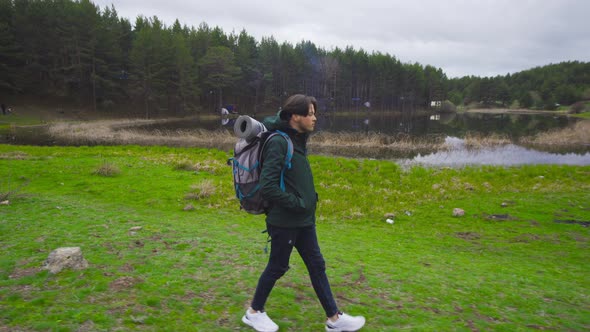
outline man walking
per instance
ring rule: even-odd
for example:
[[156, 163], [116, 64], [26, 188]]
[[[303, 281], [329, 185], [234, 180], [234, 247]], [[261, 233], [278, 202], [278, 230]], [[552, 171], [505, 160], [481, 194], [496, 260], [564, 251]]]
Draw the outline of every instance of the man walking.
[[315, 115], [317, 103], [314, 97], [297, 94], [288, 98], [278, 116], [265, 121], [265, 126], [270, 130], [280, 130], [288, 134], [293, 143], [294, 151], [290, 168], [284, 172], [284, 181], [285, 191], [281, 190], [280, 183], [288, 147], [285, 139], [279, 135], [271, 137], [264, 147], [262, 155], [262, 168], [260, 182], [262, 195], [269, 204], [266, 214], [267, 229], [271, 238], [271, 249], [268, 263], [260, 278], [250, 307], [242, 318], [243, 322], [260, 332], [271, 332], [278, 331], [278, 325], [273, 322], [264, 310], [266, 302], [277, 280], [283, 276], [289, 268], [289, 261], [293, 248], [297, 249], [307, 268], [315, 292], [327, 316], [325, 331], [357, 331], [365, 325], [365, 318], [361, 316], [354, 317], [341, 312], [336, 305], [325, 270], [325, 262], [320, 250], [316, 234], [315, 217], [317, 198], [310, 166], [307, 156], [306, 145], [309, 133], [313, 131], [317, 120]]

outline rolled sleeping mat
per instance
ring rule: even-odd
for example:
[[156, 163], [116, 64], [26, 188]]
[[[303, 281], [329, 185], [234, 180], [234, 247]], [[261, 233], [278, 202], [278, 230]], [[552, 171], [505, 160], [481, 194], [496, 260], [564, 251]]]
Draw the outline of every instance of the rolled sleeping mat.
[[242, 115], [237, 118], [234, 125], [234, 132], [237, 137], [242, 138], [246, 140], [250, 140], [261, 132], [266, 131], [266, 127], [260, 122], [250, 117], [251, 116]]

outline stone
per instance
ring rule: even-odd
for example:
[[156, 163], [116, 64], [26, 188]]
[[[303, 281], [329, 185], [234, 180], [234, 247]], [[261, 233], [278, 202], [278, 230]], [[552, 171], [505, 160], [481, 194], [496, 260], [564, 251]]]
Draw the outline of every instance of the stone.
[[141, 226], [133, 226], [135, 227], [131, 227], [129, 230], [129, 231], [134, 232], [142, 230], [143, 227]]
[[56, 274], [67, 268], [78, 270], [84, 269], [88, 267], [88, 262], [84, 258], [80, 247], [63, 247], [54, 250], [50, 253], [46, 261], [44, 262], [43, 269], [49, 270], [50, 273]]
[[1, 200], [0, 205], [9, 205], [10, 204], [9, 200], [4, 200], [6, 201], [2, 201]]
[[397, 216], [393, 213], [385, 213], [384, 216], [384, 218], [388, 219], [390, 218], [392, 219], [396, 217]]
[[453, 211], [453, 217], [460, 217], [464, 216], [465, 212], [463, 209], [458, 208], [454, 208]]

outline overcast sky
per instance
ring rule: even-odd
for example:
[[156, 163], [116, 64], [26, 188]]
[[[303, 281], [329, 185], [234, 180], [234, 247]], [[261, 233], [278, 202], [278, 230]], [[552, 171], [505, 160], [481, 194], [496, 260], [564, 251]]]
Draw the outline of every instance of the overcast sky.
[[177, 19], [184, 25], [197, 27], [203, 21], [211, 27], [220, 26], [227, 35], [234, 30], [237, 34], [243, 29], [258, 40], [272, 35], [279, 43], [286, 41], [295, 44], [303, 39], [327, 50], [349, 46], [369, 52], [388, 53], [405, 63], [419, 62], [441, 68], [450, 78], [468, 75], [483, 76], [503, 75], [562, 61], [590, 61], [590, 0], [361, 0], [357, 1], [337, 0], [164, 0], [90, 0], [102, 8], [113, 4], [120, 17], [128, 18], [133, 25], [138, 14], [148, 17], [156, 16], [169, 26]]

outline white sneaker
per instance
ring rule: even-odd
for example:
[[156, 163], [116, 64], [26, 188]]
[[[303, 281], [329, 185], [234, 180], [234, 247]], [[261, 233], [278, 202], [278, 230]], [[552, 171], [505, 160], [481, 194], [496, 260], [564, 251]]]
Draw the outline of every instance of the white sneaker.
[[333, 323], [330, 319], [327, 320], [325, 329], [329, 332], [350, 332], [357, 331], [363, 327], [365, 323], [365, 318], [362, 316], [351, 316], [347, 314], [343, 313], [338, 314], [339, 319]]
[[265, 312], [257, 312], [253, 314], [249, 312], [249, 308], [243, 317], [242, 316], [242, 321], [246, 324], [250, 326], [259, 332], [275, 332], [279, 329], [278, 325], [273, 322], [268, 316]]

